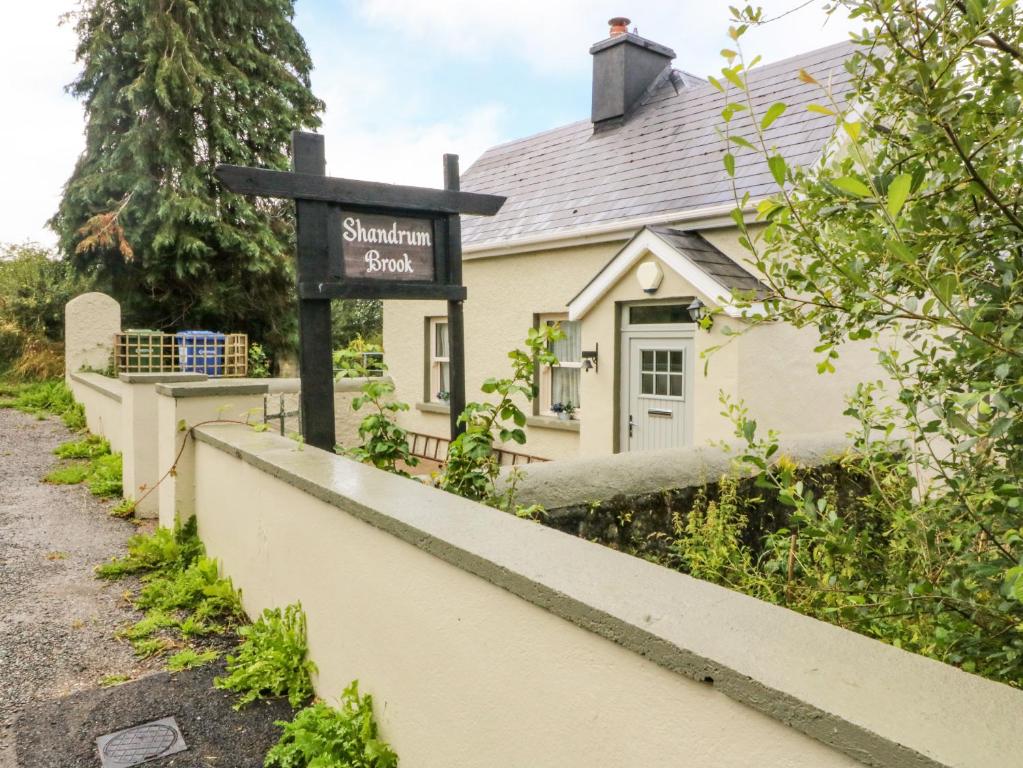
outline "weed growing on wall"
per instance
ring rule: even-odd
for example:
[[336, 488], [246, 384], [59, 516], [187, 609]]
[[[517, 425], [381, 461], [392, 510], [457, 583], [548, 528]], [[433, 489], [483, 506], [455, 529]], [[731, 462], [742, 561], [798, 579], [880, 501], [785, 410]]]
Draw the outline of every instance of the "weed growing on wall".
[[531, 328], [525, 341], [525, 349], [515, 349], [508, 353], [512, 366], [512, 375], [507, 378], [488, 378], [480, 388], [485, 395], [497, 396], [496, 401], [469, 402], [458, 420], [466, 430], [450, 444], [445, 468], [437, 483], [444, 490], [509, 511], [513, 503], [509, 489], [499, 490], [498, 485], [500, 468], [494, 448], [495, 442], [525, 444], [526, 415], [519, 406], [519, 397], [529, 402], [537, 395], [534, 372], [537, 366], [557, 365], [557, 359], [550, 349], [552, 343], [564, 337], [559, 327], [545, 325], [540, 328]]
[[74, 431], [84, 430], [86, 426], [84, 407], [74, 400], [73, 395], [62, 380], [52, 380], [24, 385], [5, 385], [0, 388], [0, 408], [9, 407], [43, 418], [47, 414], [60, 417], [68, 428]]
[[239, 709], [261, 697], [287, 695], [292, 707], [297, 707], [313, 696], [312, 677], [317, 671], [316, 666], [308, 657], [306, 618], [300, 604], [292, 604], [283, 609], [266, 609], [257, 621], [237, 630], [243, 641], [235, 654], [227, 657], [227, 675], [214, 680], [215, 687], [241, 694], [234, 708]]
[[105, 439], [90, 435], [84, 439], [63, 444], [54, 451], [56, 455], [66, 459], [84, 459], [66, 464], [48, 473], [44, 478], [46, 482], [57, 484], [84, 484], [95, 497], [107, 498], [122, 495], [122, 458], [120, 454], [111, 454], [109, 444]]
[[171, 656], [167, 660], [166, 665], [167, 671], [176, 672], [200, 667], [212, 662], [219, 658], [219, 653], [214, 650], [199, 652], [191, 648], [187, 648]]
[[89, 473], [89, 465], [84, 462], [79, 462], [60, 467], [50, 472], [43, 478], [44, 482], [60, 485], [76, 485], [84, 482]]
[[60, 458], [67, 459], [91, 459], [111, 453], [109, 442], [103, 437], [91, 434], [80, 440], [63, 443], [54, 450], [54, 454]]
[[330, 768], [395, 768], [398, 764], [398, 757], [388, 745], [378, 738], [378, 728], [373, 714], [372, 697], [368, 694], [360, 696], [357, 681], [353, 681], [343, 693], [337, 709], [319, 702], [298, 712], [291, 722], [277, 721], [284, 730], [279, 742], [268, 752], [264, 766], [268, 768], [304, 768], [309, 765]]
[[150, 574], [186, 568], [204, 553], [203, 546], [197, 535], [197, 520], [193, 517], [176, 529], [159, 528], [151, 534], [140, 534], [130, 538], [127, 545], [128, 553], [124, 557], [112, 559], [96, 568], [96, 576], [105, 579], [117, 579], [129, 574]]
[[119, 496], [123, 493], [122, 482], [122, 457], [120, 453], [99, 456], [89, 461], [89, 473], [85, 480], [85, 485], [94, 496], [107, 498]]
[[124, 498], [109, 510], [109, 514], [114, 517], [121, 518], [129, 518], [133, 517], [137, 506], [137, 502], [128, 498]]
[[133, 625], [123, 630], [120, 635], [131, 642], [137, 654], [143, 657], [162, 653], [198, 638], [224, 634], [235, 627], [244, 617], [238, 594], [229, 579], [221, 578], [217, 562], [205, 556], [204, 548], [197, 535], [195, 518], [175, 531], [160, 529], [149, 535], [138, 535], [129, 540], [128, 554], [97, 567], [96, 573], [99, 578], [118, 579], [130, 574], [142, 576], [143, 586], [133, 600], [134, 606], [145, 612], [145, 616]]

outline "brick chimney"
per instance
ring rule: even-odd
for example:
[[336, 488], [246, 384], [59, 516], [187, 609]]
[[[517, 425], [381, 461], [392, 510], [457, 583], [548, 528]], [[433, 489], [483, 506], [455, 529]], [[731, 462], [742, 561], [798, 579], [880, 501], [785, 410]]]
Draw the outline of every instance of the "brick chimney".
[[590, 49], [593, 59], [593, 74], [591, 119], [595, 130], [621, 125], [651, 84], [669, 67], [676, 54], [673, 50], [628, 31], [629, 19], [624, 17], [615, 17], [608, 22], [610, 27], [609, 37], [593, 45]]

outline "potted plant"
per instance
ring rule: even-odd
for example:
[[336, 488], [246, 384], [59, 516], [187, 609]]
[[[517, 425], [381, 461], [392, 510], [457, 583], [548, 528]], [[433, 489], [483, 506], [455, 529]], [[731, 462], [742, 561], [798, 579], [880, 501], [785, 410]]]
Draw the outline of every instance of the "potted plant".
[[450, 398], [450, 392], [445, 390], [439, 390], [436, 395], [438, 401], [445, 402], [449, 402]]
[[568, 421], [574, 419], [574, 415], [576, 408], [571, 401], [570, 401], [565, 404], [564, 409], [564, 413]]
[[560, 420], [569, 420], [569, 415], [566, 411], [566, 405], [560, 402], [557, 402], [551, 405], [551, 412]]

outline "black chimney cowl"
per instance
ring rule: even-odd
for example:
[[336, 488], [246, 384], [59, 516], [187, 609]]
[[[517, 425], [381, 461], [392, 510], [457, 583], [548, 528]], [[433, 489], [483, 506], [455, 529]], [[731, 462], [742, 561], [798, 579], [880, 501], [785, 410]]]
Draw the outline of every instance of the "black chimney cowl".
[[590, 49], [593, 59], [593, 75], [591, 120], [595, 129], [621, 123], [656, 79], [664, 72], [676, 55], [672, 49], [641, 37], [636, 34], [628, 32], [612, 36], [593, 45]]

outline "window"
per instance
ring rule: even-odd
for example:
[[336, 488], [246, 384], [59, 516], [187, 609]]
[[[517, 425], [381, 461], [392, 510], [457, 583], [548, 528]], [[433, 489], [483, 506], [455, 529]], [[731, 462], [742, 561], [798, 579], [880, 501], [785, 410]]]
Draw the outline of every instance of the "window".
[[578, 413], [580, 406], [580, 383], [582, 362], [581, 351], [581, 324], [577, 322], [570, 322], [563, 316], [541, 316], [540, 323], [548, 325], [559, 325], [565, 338], [552, 344], [551, 350], [558, 359], [559, 365], [545, 368], [541, 373], [539, 412], [546, 414], [554, 413], [550, 408], [558, 402], [565, 406], [571, 404]]
[[657, 304], [655, 305], [637, 305], [629, 307], [629, 323], [633, 325], [646, 324], [676, 324], [693, 322], [687, 305], [679, 304]]
[[429, 335], [430, 341], [429, 357], [430, 387], [427, 400], [434, 401], [447, 402], [449, 398], [450, 386], [450, 368], [448, 323], [446, 317], [430, 319]]
[[684, 350], [654, 350], [646, 349], [641, 351], [641, 394], [651, 396], [676, 397], [684, 397]]

